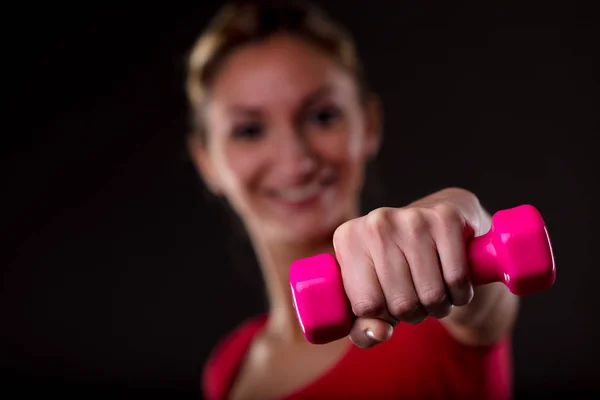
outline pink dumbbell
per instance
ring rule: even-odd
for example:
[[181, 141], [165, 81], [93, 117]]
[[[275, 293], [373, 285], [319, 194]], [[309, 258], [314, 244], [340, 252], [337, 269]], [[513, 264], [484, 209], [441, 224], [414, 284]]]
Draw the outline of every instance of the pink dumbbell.
[[[555, 283], [555, 268], [552, 247], [545, 224], [538, 210], [530, 205], [522, 205], [517, 207], [500, 211], [494, 214], [490, 231], [484, 235], [471, 239], [467, 244], [467, 253], [470, 265], [471, 280], [475, 286], [483, 285], [494, 282], [503, 282], [514, 295], [527, 295], [550, 288]], [[324, 344], [341, 338], [349, 334], [353, 318], [343, 286], [340, 270], [334, 257], [329, 254], [322, 254], [295, 261], [290, 267], [290, 281], [294, 304], [301, 327], [307, 340], [314, 344]]]

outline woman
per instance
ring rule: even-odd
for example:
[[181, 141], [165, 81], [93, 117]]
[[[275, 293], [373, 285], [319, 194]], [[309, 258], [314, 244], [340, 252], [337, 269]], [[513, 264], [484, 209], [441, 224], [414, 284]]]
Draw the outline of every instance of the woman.
[[[225, 6], [196, 44], [190, 56], [187, 89], [196, 127], [189, 140], [190, 155], [211, 192], [225, 199], [242, 220], [258, 257], [266, 284], [270, 306], [269, 314], [244, 322], [215, 348], [206, 366], [203, 379], [205, 394], [208, 399], [423, 398], [508, 398], [511, 394], [511, 364], [509, 336], [517, 314], [518, 301], [501, 283], [475, 288], [470, 284], [464, 243], [469, 236], [484, 234], [492, 221], [474, 194], [459, 188], [445, 189], [400, 208], [381, 208], [359, 216], [359, 202], [366, 164], [377, 154], [381, 139], [380, 109], [376, 98], [367, 86], [353, 42], [343, 29], [313, 6], [264, 6], [259, 5]], [[326, 252], [334, 254], [339, 262], [346, 291], [356, 317], [349, 339], [318, 346], [307, 343], [296, 319], [289, 284], [289, 266], [294, 260]]]

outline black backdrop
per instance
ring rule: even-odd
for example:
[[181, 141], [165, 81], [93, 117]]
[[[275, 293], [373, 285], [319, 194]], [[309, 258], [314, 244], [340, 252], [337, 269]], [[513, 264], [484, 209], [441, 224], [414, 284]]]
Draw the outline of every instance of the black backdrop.
[[[235, 237], [221, 208], [206, 198], [195, 172], [185, 158], [182, 141], [186, 126], [183, 75], [185, 53], [220, 3], [203, 1], [187, 7], [175, 3], [17, 7], [6, 13], [3, 59], [7, 118], [4, 125], [3, 242], [7, 247], [0, 290], [0, 359], [3, 390], [44, 390], [46, 394], [160, 393], [199, 396], [199, 373], [212, 345], [241, 320], [264, 310], [262, 283], [249, 246]], [[577, 3], [483, 2], [448, 4], [444, 2], [328, 2], [322, 4], [354, 32], [372, 83], [384, 101], [386, 136], [377, 174], [369, 184], [377, 196], [367, 198], [364, 206], [400, 205], [448, 185], [460, 185], [476, 192], [490, 212], [528, 202], [537, 206], [546, 219], [554, 245], [558, 274], [554, 289], [524, 299], [514, 338], [516, 395], [570, 393], [597, 388], [598, 329], [594, 328], [600, 272], [592, 249], [598, 240], [596, 208], [599, 91], [597, 47], [594, 14]]]

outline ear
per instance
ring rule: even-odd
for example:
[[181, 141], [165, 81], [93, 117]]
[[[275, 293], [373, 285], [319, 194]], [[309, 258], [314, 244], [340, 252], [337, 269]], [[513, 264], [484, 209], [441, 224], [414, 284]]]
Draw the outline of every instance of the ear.
[[378, 155], [382, 139], [382, 111], [380, 99], [376, 94], [371, 94], [370, 93], [365, 105], [366, 123], [366, 131], [367, 135], [366, 142], [366, 155], [367, 159], [373, 159]]
[[206, 145], [197, 133], [188, 134], [187, 145], [188, 153], [198, 173], [210, 191], [214, 194], [218, 196], [222, 195], [222, 191], [211, 154], [208, 150]]

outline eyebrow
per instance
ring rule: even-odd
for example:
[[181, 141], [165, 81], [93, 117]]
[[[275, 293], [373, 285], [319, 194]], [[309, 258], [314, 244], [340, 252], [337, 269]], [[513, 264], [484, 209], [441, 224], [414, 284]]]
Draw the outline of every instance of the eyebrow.
[[[304, 97], [299, 108], [299, 113], [302, 113], [315, 102], [333, 90], [329, 85], [324, 85], [313, 91]], [[258, 117], [262, 114], [260, 108], [256, 107], [248, 106], [235, 105], [230, 108], [230, 112], [233, 114], [240, 114], [245, 116], [254, 117]]]
[[300, 110], [301, 112], [317, 101], [322, 97], [330, 93], [333, 89], [328, 85], [324, 85], [307, 95], [304, 99], [301, 104]]

